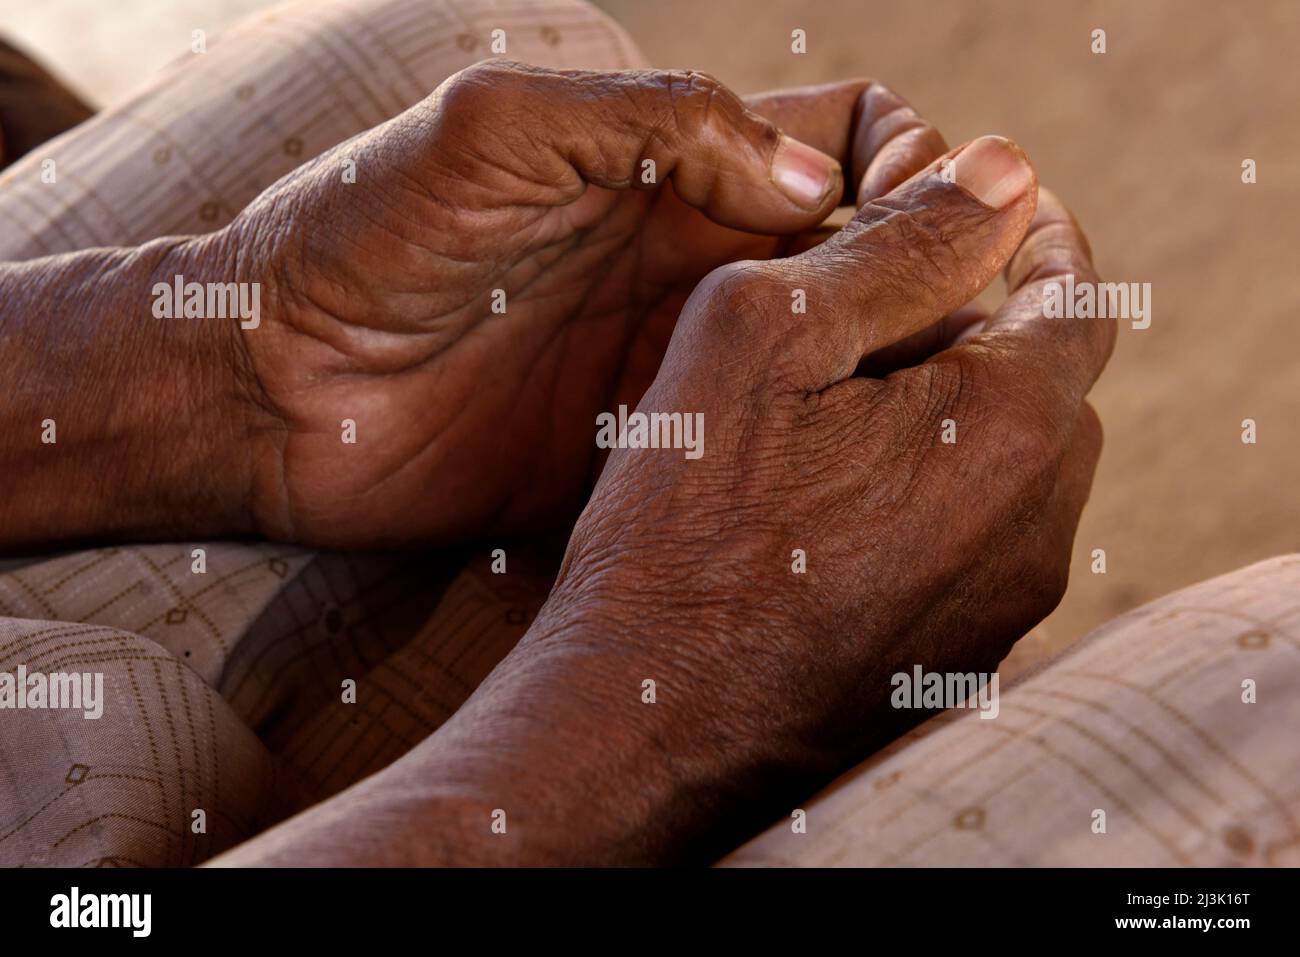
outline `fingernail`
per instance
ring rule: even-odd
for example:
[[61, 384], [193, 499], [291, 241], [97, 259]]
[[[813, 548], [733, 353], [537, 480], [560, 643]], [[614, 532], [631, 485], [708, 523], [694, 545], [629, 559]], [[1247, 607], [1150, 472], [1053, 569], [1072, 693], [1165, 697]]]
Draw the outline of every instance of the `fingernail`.
[[839, 165], [833, 158], [810, 146], [799, 141], [783, 135], [773, 158], [771, 170], [772, 179], [785, 195], [798, 205], [809, 210], [819, 207], [833, 184], [839, 180]]
[[972, 142], [954, 158], [956, 183], [966, 189], [987, 206], [999, 209], [1009, 205], [1025, 193], [1034, 180], [1033, 172], [1023, 152], [1008, 139], [998, 136], [984, 136]]

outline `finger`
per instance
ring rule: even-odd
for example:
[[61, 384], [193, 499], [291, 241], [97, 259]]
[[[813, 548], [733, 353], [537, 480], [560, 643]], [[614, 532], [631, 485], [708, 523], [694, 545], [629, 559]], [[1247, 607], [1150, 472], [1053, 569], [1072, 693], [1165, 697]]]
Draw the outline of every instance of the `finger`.
[[1055, 195], [1040, 189], [1039, 206], [1023, 242], [1006, 270], [1010, 296], [978, 333], [957, 348], [973, 350], [970, 357], [980, 362], [1002, 382], [1016, 382], [1019, 387], [1035, 382], [1046, 403], [1041, 409], [1068, 425], [1111, 354], [1116, 336], [1116, 322], [1112, 319], [1047, 318], [1048, 285], [1054, 283], [1063, 297], [1066, 290], [1065, 276], [1073, 276], [1073, 286], [1097, 282], [1088, 242], [1074, 218]]
[[670, 179], [679, 198], [724, 226], [758, 232], [791, 233], [817, 225], [835, 206], [842, 191], [841, 171], [835, 159], [782, 133], [773, 124], [750, 111], [734, 93], [706, 74], [675, 71], [555, 71], [488, 59], [450, 78], [435, 96], [437, 119], [431, 147], [441, 151], [442, 166], [456, 171], [477, 160], [471, 180], [481, 184], [503, 175], [535, 185], [545, 193], [538, 201], [558, 205], [576, 200], [589, 184], [611, 189], [655, 189]]
[[750, 109], [771, 121], [789, 135], [837, 159], [845, 172], [846, 189], [840, 205], [856, 205], [887, 193], [947, 151], [943, 137], [895, 93], [875, 80], [861, 79], [829, 84], [774, 91], [745, 98]]
[[824, 244], [781, 263], [787, 281], [806, 290], [809, 334], [802, 338], [808, 388], [820, 389], [850, 376], [863, 357], [929, 327], [973, 299], [1009, 261], [1033, 216], [1036, 180], [1030, 163], [1018, 146], [1000, 137], [984, 137], [949, 155], [951, 167], [935, 163], [882, 198], [864, 205], [848, 225]]
[[1010, 294], [1039, 279], [1055, 277], [1074, 271], [1079, 278], [1096, 279], [1090, 246], [1078, 222], [1055, 194], [1040, 186], [1038, 204], [1028, 232], [1007, 268], [1007, 287]]
[[856, 126], [855, 159], [866, 160], [865, 167], [855, 165], [854, 174], [859, 177], [856, 204], [860, 206], [887, 194], [949, 151], [947, 143], [937, 129], [922, 118], [903, 100], [887, 88], [877, 85], [868, 90], [863, 98], [861, 116]]

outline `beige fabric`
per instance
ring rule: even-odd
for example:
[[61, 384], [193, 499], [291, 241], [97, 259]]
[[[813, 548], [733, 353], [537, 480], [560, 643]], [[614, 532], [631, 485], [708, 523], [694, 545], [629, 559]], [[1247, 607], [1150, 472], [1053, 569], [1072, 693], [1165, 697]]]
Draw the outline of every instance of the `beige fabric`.
[[[1104, 625], [1066, 654], [1001, 694], [998, 718], [982, 720], [976, 710], [946, 711], [836, 783], [807, 806], [806, 833], [796, 834], [791, 822], [784, 820], [724, 860], [727, 866], [779, 865], [828, 866], [1300, 865], [1300, 554], [1260, 563], [1175, 593]], [[1243, 703], [1243, 681], [1257, 684], [1257, 703]], [[1096, 810], [1105, 811], [1105, 834], [1092, 831]]]
[[[209, 232], [225, 224], [267, 186], [308, 159], [412, 106], [451, 74], [487, 56], [492, 30], [505, 30], [508, 58], [556, 68], [625, 68], [643, 65], [638, 51], [613, 21], [579, 0], [295, 0], [252, 17], [208, 42], [206, 54], [184, 53], [143, 92], [32, 152], [0, 176], [0, 259], [17, 260], [96, 246], [130, 245], [163, 235]], [[56, 160], [57, 183], [41, 182], [41, 162]]]
[[[103, 717], [88, 720], [80, 710], [0, 710], [0, 865], [193, 865], [383, 767], [438, 728], [526, 630], [550, 584], [546, 573], [531, 573], [529, 555], [512, 548], [510, 576], [491, 575], [485, 555], [457, 572], [461, 559], [321, 554], [279, 546], [215, 544], [115, 548], [69, 555], [0, 574], [0, 652], [0, 673], [104, 673]], [[355, 705], [343, 702], [345, 680], [356, 681]], [[195, 810], [204, 811], [206, 831], [194, 834]], [[196, 574], [195, 548], [202, 549], [206, 570]]]

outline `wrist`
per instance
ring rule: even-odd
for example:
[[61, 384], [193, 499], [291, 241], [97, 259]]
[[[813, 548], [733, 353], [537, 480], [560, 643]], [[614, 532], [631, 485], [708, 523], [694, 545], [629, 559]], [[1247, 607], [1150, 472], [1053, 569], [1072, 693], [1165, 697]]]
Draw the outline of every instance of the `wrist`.
[[[151, 319], [157, 323], [154, 342], [173, 370], [164, 389], [185, 412], [184, 432], [160, 423], [159, 434], [181, 453], [165, 487], [178, 507], [171, 511], [186, 528], [211, 530], [189, 534], [238, 535], [257, 533], [252, 497], [254, 474], [266, 436], [277, 434], [276, 419], [269, 413], [245, 347], [244, 336], [260, 329], [275, 306], [266, 283], [247, 269], [240, 256], [231, 253], [232, 239], [228, 229], [209, 234], [162, 241], [156, 253], [144, 247], [139, 251], [149, 272]], [[191, 301], [198, 288], [204, 297], [204, 316], [190, 319], [180, 310], [177, 292]], [[174, 318], [155, 318], [164, 285], [169, 285]]]
[[238, 534], [248, 530], [245, 438], [252, 426], [252, 412], [238, 375], [229, 320], [184, 318], [161, 318], [158, 291], [164, 283], [174, 290], [175, 280], [217, 281], [200, 241], [166, 237], [132, 249], [100, 249], [0, 266], [0, 284], [6, 299], [0, 343], [6, 366], [19, 370], [13, 400], [3, 412], [0, 453], [17, 483], [0, 517], [0, 545], [12, 549], [82, 539]]
[[789, 762], [787, 752], [752, 715], [781, 709], [779, 699], [747, 695], [753, 684], [720, 688], [740, 671], [718, 661], [695, 661], [691, 648], [700, 633], [668, 622], [666, 615], [637, 613], [624, 603], [592, 599], [575, 602], [562, 591], [552, 596], [527, 635], [465, 707], [436, 737], [449, 766], [473, 770], [464, 792], [505, 811], [519, 824], [514, 864], [655, 864], [711, 861], [766, 825], [789, 798], [807, 792], [806, 761]]

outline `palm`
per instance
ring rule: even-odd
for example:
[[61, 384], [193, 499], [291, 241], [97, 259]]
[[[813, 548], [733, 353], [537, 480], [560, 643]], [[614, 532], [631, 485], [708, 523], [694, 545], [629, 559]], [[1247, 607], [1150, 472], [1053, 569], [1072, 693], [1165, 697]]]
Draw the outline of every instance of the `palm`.
[[[774, 181], [776, 147], [792, 142], [754, 114], [770, 116], [844, 155], [873, 141], [861, 135], [874, 115], [901, 115], [873, 83], [856, 82], [763, 97], [748, 111], [732, 93], [699, 74], [555, 74], [491, 60], [451, 79], [428, 102], [324, 156], [267, 191], [236, 220], [245, 248], [272, 237], [260, 274], [274, 290], [267, 322], [243, 338], [253, 376], [278, 422], [262, 436], [252, 497], [264, 533], [317, 544], [372, 545], [446, 541], [561, 524], [579, 507], [601, 461], [595, 443], [597, 414], [636, 404], [656, 374], [682, 305], [702, 276], [730, 260], [771, 257], [780, 246], [772, 234], [813, 229], [840, 197], [833, 160], [812, 149], [820, 196], [814, 208], [793, 203]], [[630, 190], [643, 149], [659, 155], [673, 174], [653, 191]], [[337, 171], [342, 157], [353, 158], [366, 184], [341, 185]], [[344, 441], [352, 422], [356, 443]]]
[[[509, 230], [493, 224], [457, 223], [458, 230], [488, 229], [513, 241], [487, 248], [479, 261], [459, 263], [463, 281], [454, 291], [444, 284], [424, 312], [388, 308], [384, 328], [352, 318], [347, 303], [334, 304], [326, 294], [307, 298], [329, 306], [294, 315], [287, 327], [248, 337], [263, 382], [290, 423], [283, 450], [283, 476], [295, 537], [326, 543], [394, 544], [414, 536], [426, 541], [541, 527], [571, 519], [584, 498], [597, 461], [595, 415], [635, 403], [655, 376], [681, 305], [705, 273], [730, 259], [768, 255], [775, 240], [718, 226], [679, 200], [669, 186], [650, 194], [589, 188], [578, 202], [540, 212], [522, 211]], [[511, 289], [504, 315], [447, 308], [458, 300], [488, 303], [493, 288]], [[448, 252], [423, 245], [405, 256], [428, 259], [431, 270]], [[381, 269], [392, 239], [372, 242], [372, 268]], [[343, 443], [343, 420], [355, 421], [356, 444]], [[393, 288], [384, 297], [405, 302], [405, 290]]]

